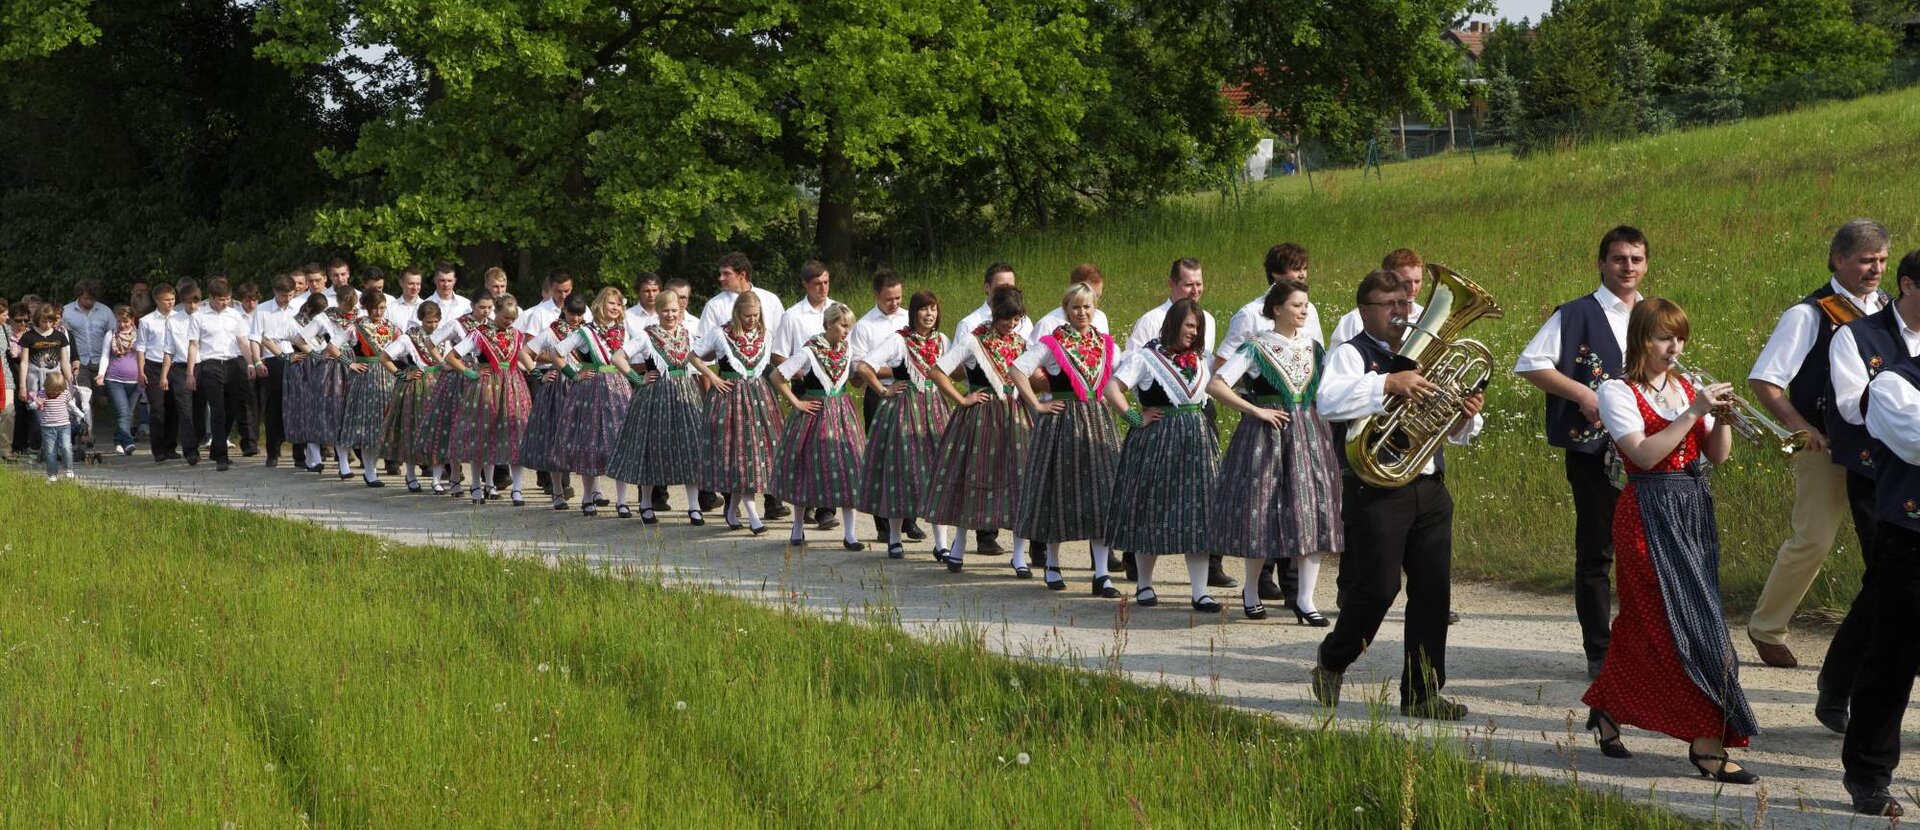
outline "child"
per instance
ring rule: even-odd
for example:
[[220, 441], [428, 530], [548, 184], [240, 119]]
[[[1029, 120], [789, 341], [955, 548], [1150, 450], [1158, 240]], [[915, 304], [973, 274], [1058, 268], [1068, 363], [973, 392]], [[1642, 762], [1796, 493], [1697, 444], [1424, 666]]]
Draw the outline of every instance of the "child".
[[30, 405], [38, 411], [48, 483], [56, 483], [60, 469], [64, 465], [66, 477], [71, 480], [76, 477], [73, 468], [71, 450], [71, 433], [76, 412], [76, 407], [63, 372], [55, 371], [44, 376], [41, 393], [30, 398]]

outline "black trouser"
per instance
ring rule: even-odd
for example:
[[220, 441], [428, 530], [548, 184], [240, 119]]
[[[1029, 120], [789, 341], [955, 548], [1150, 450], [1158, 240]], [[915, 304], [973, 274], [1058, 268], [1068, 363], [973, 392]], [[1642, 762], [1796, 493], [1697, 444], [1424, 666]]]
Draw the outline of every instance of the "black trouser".
[[1609, 476], [1604, 455], [1566, 449], [1564, 453], [1565, 475], [1571, 490], [1575, 515], [1574, 587], [1576, 611], [1581, 627], [1584, 652], [1588, 660], [1603, 660], [1609, 646], [1612, 615], [1612, 589], [1610, 578], [1614, 560], [1612, 525], [1619, 492]]
[[175, 362], [167, 374], [168, 391], [162, 399], [169, 415], [169, 427], [179, 452], [189, 459], [198, 460], [199, 453], [195, 424], [197, 393], [188, 382], [189, 372], [184, 362]]
[[256, 397], [259, 405], [259, 414], [264, 427], [266, 457], [270, 460], [278, 460], [285, 437], [285, 426], [283, 404], [286, 361], [284, 357], [270, 356], [264, 359], [265, 376], [255, 380]]
[[1402, 488], [1386, 489], [1364, 485], [1350, 472], [1343, 477], [1343, 523], [1347, 547], [1340, 570], [1347, 589], [1347, 603], [1317, 652], [1320, 667], [1343, 673], [1370, 645], [1401, 587], [1401, 572], [1406, 573], [1405, 658], [1400, 690], [1402, 704], [1418, 704], [1437, 694], [1445, 682], [1445, 654], [1450, 606], [1451, 524], [1454, 503], [1440, 475], [1423, 475]]
[[1920, 597], [1920, 532], [1882, 521], [1875, 526], [1876, 549], [1868, 559], [1865, 586], [1848, 617], [1849, 623], [1859, 616], [1868, 632], [1864, 654], [1851, 690], [1849, 725], [1844, 738], [1842, 757], [1846, 781], [1858, 787], [1887, 788], [1899, 763], [1902, 721], [1920, 665]]
[[1878, 551], [1876, 547], [1881, 528], [1888, 527], [1877, 519], [1876, 487], [1874, 480], [1849, 469], [1846, 482], [1847, 499], [1860, 544], [1865, 568], [1862, 587], [1830, 643], [1819, 676], [1819, 687], [1837, 696], [1844, 696], [1855, 684], [1871, 640], [1871, 612], [1862, 613], [1862, 605], [1870, 604], [1867, 588], [1871, 583]]
[[94, 445], [93, 432], [94, 428], [102, 423], [98, 415], [102, 407], [102, 401], [106, 396], [103, 386], [96, 386], [95, 379], [99, 371], [99, 366], [96, 362], [82, 364], [79, 375], [73, 379], [75, 385], [89, 390], [93, 393], [90, 398], [86, 416], [88, 428], [84, 434], [75, 434], [72, 439], [73, 456], [76, 462], [84, 461], [85, 450]]
[[240, 427], [242, 452], [253, 450], [255, 430], [248, 403], [250, 388], [244, 358], [236, 357], [223, 360], [201, 362], [198, 367], [198, 394], [207, 401], [210, 412], [208, 434], [212, 439], [209, 449], [209, 457], [217, 462], [226, 462], [229, 457], [227, 438], [235, 424]]
[[[862, 403], [863, 421], [866, 428], [867, 435], [871, 437], [873, 421], [876, 415], [882, 399], [869, 388], [862, 393]], [[873, 516], [877, 536], [883, 541], [890, 538], [891, 523], [889, 517], [879, 516]]]
[[156, 460], [178, 451], [178, 428], [174, 419], [175, 413], [169, 392], [162, 391], [163, 363], [152, 361], [143, 361], [143, 373], [145, 396], [148, 402], [150, 451]]

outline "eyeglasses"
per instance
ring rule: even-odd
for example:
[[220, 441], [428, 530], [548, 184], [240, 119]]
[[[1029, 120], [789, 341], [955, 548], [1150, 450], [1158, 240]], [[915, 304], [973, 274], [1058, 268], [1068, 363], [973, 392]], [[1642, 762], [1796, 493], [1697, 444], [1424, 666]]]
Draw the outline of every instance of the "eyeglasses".
[[1403, 308], [1412, 308], [1413, 302], [1409, 299], [1387, 301], [1369, 302], [1360, 303], [1361, 306], [1386, 307]]

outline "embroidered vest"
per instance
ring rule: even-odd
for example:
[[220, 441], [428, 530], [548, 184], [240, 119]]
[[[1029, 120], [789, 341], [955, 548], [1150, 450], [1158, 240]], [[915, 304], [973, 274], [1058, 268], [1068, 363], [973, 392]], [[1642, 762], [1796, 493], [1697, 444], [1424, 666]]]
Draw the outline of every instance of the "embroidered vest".
[[[1888, 367], [1904, 361], [1907, 357], [1904, 341], [1899, 331], [1900, 323], [1893, 306], [1890, 302], [1876, 313], [1846, 324], [1846, 328], [1851, 331], [1869, 380]], [[1831, 457], [1834, 462], [1869, 478], [1876, 478], [1879, 442], [1873, 440], [1864, 427], [1849, 423], [1838, 413], [1838, 407], [1827, 406], [1824, 428], [1829, 441]], [[1829, 364], [1829, 387], [1831, 377]]]
[[[1920, 533], [1920, 468], [1908, 463], [1882, 444], [1876, 451], [1877, 476], [1875, 485], [1878, 517], [1883, 521]], [[1920, 359], [1904, 359], [1885, 369], [1896, 374], [1916, 389], [1920, 389]]]
[[[1359, 351], [1368, 373], [1386, 375], [1407, 367], [1404, 358], [1381, 345], [1363, 331], [1346, 342]], [[1335, 445], [1334, 451], [1343, 473], [1352, 471], [1345, 450], [1347, 435], [1347, 422], [1342, 421], [1331, 424]], [[1433, 457], [1434, 475], [1442, 475], [1445, 470], [1445, 441]]]
[[[1562, 346], [1554, 367], [1570, 380], [1596, 390], [1603, 381], [1621, 376], [1623, 358], [1601, 303], [1591, 294], [1559, 306]], [[1577, 403], [1548, 393], [1545, 397], [1545, 427], [1549, 445], [1595, 455], [1603, 453], [1608, 445], [1604, 429], [1595, 426], [1583, 416]]]

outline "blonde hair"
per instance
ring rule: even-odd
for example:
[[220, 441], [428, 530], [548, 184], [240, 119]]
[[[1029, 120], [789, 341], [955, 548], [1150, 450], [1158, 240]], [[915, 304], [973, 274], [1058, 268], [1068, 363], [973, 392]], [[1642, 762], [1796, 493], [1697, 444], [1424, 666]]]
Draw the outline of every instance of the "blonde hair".
[[503, 318], [509, 321], [517, 319], [520, 309], [517, 299], [512, 294], [501, 294], [494, 300], [494, 312], [497, 320]]
[[764, 310], [757, 294], [749, 292], [739, 296], [732, 310], [732, 317], [728, 324], [729, 329], [735, 334], [745, 333], [741, 323], [743, 309], [748, 309], [756, 313], [756, 330], [765, 333], [765, 323]]
[[614, 320], [602, 320], [606, 301], [610, 297], [620, 298], [624, 302], [624, 294], [617, 288], [609, 286], [602, 288], [595, 296], [592, 309], [595, 320], [604, 324], [615, 322]]
[[48, 397], [55, 397], [66, 391], [68, 384], [64, 374], [57, 371], [48, 374], [44, 379], [43, 386], [44, 391]]
[[849, 307], [842, 303], [836, 301], [830, 303], [823, 313], [822, 325], [832, 325], [838, 322], [844, 321], [851, 317], [852, 313]]
[[1098, 306], [1098, 294], [1089, 283], [1081, 282], [1075, 282], [1070, 285], [1063, 294], [1060, 306], [1063, 313], [1075, 299], [1084, 296], [1096, 307]]

